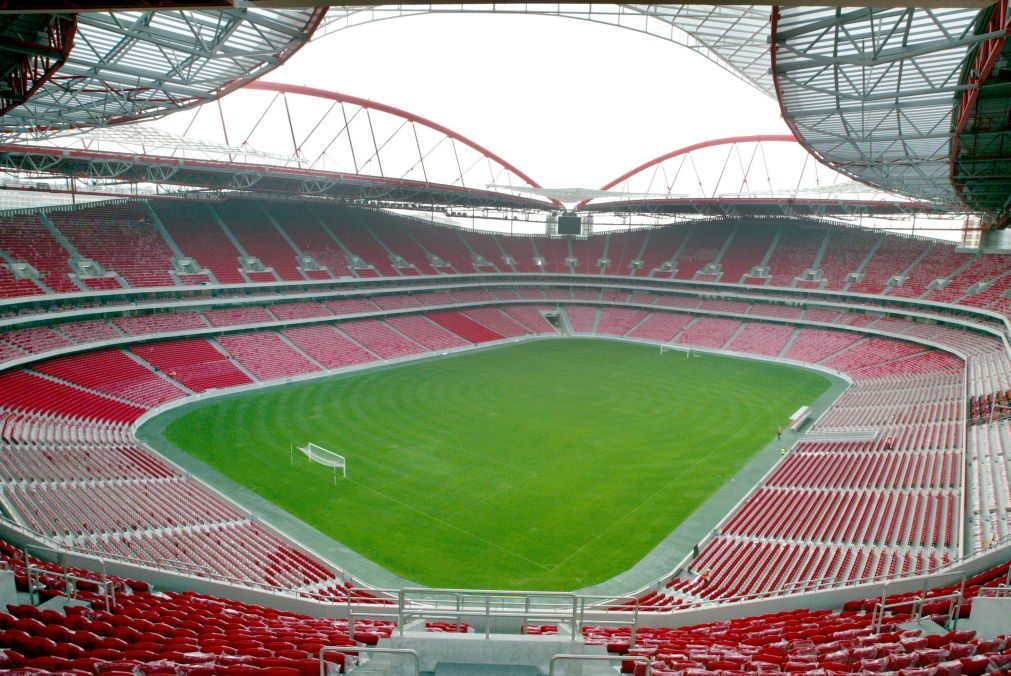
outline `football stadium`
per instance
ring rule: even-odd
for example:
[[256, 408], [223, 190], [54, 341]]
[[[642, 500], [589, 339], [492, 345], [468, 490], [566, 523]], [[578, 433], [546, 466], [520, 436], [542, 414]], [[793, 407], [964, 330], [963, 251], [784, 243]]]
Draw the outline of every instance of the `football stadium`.
[[[307, 0], [7, 0], [0, 7], [0, 671], [30, 674], [506, 675], [873, 673], [956, 676], [1011, 672], [1011, 51], [1008, 0], [888, 5], [337, 4]], [[626, 97], [665, 68], [671, 84], [630, 106]], [[451, 68], [434, 60], [454, 46], [477, 51]], [[607, 118], [607, 131], [587, 139], [582, 127]], [[674, 95], [686, 120], [662, 107]], [[439, 72], [422, 83], [413, 68]], [[569, 35], [584, 56], [566, 54]]]

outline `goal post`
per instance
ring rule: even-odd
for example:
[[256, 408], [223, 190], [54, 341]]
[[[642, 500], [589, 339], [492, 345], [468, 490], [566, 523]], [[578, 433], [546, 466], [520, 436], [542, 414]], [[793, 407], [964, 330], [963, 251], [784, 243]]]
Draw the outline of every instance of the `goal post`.
[[678, 346], [667, 344], [660, 344], [659, 348], [661, 357], [666, 352], [672, 351], [684, 353], [686, 359], [701, 356], [697, 351], [690, 347]]
[[296, 447], [311, 461], [333, 468], [335, 486], [336, 484], [336, 473], [339, 468], [344, 479], [347, 475], [346, 461], [345, 457], [311, 442], [303, 446]]

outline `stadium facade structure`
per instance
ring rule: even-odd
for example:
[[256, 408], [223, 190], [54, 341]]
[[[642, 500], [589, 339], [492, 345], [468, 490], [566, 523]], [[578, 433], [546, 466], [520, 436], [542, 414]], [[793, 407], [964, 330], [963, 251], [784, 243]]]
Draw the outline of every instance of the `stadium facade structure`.
[[[375, 630], [343, 636], [372, 645], [390, 626], [366, 619], [398, 605], [340, 566], [322, 559], [150, 452], [131, 436], [139, 420], [210, 389], [237, 389], [523, 338], [558, 335], [541, 313], [548, 308], [566, 316], [566, 331], [803, 362], [841, 374], [853, 384], [794, 451], [702, 542], [698, 561], [672, 562], [671, 573], [624, 598], [581, 611], [578, 622], [661, 626], [803, 607], [837, 607], [846, 600], [939, 587], [946, 576], [974, 575], [1007, 559], [1011, 430], [1005, 415], [1011, 383], [1011, 267], [1008, 255], [844, 226], [816, 219], [835, 214], [903, 213], [969, 207], [992, 229], [1006, 224], [999, 121], [1006, 3], [983, 10], [831, 10], [627, 5], [586, 17], [676, 39], [778, 98], [799, 142], [835, 170], [904, 197], [843, 204], [747, 195], [690, 199], [625, 197], [621, 209], [588, 200], [584, 210], [701, 215], [681, 225], [572, 238], [503, 235], [448, 229], [382, 211], [279, 196], [329, 196], [357, 204], [555, 210], [559, 206], [522, 172], [472, 141], [399, 110], [382, 111], [437, 132], [518, 180], [504, 190], [464, 185], [464, 171], [419, 179], [373, 173], [317, 170], [296, 160], [242, 161], [228, 144], [189, 151], [226, 155], [225, 161], [67, 148], [61, 133], [94, 127], [119, 144], [121, 123], [157, 117], [219, 98], [282, 62], [318, 29], [329, 33], [378, 14], [376, 9], [136, 11], [129, 25], [113, 12], [76, 15], [74, 27], [56, 20], [9, 26], [7, 37], [22, 41], [29, 30], [50, 43], [44, 59], [15, 59], [18, 83], [4, 98], [5, 167], [29, 177], [66, 176], [212, 188], [208, 200], [126, 200], [87, 207], [7, 213], [0, 228], [0, 407], [6, 537], [60, 551], [64, 561], [93, 567], [100, 558], [109, 573], [315, 614], [349, 613]], [[927, 615], [966, 614], [981, 583], [1001, 581], [1002, 570], [962, 587], [941, 589]], [[833, 616], [821, 630], [870, 632], [870, 620]], [[600, 627], [588, 633], [626, 652], [635, 638]], [[136, 70], [155, 53], [165, 61], [155, 75]], [[195, 47], [197, 18], [217, 37]], [[623, 177], [613, 185], [685, 153], [673, 152]], [[167, 504], [195, 506], [165, 520]], [[850, 92], [838, 82], [874, 83]], [[81, 44], [105, 46], [86, 54]]]
[[[216, 190], [271, 189], [264, 166], [230, 159], [209, 172], [176, 170], [165, 165], [166, 157], [150, 157], [142, 137], [134, 140], [140, 151], [115, 154], [79, 150], [58, 161], [37, 142], [65, 130], [115, 127], [124, 122], [154, 118], [219, 99], [280, 64], [317, 31], [321, 37], [372, 21], [442, 12], [521, 12], [602, 22], [674, 41], [705, 56], [778, 101], [797, 139], [826, 165], [883, 191], [982, 214], [983, 228], [1001, 228], [1008, 208], [1002, 163], [1003, 47], [1009, 23], [1005, 1], [989, 7], [860, 9], [748, 6], [644, 5], [590, 6], [584, 11], [564, 5], [500, 6], [399, 5], [338, 7], [316, 10], [214, 9], [84, 13], [76, 16], [77, 49], [56, 50], [33, 80], [42, 83], [12, 99], [3, 118], [8, 142], [18, 138], [20, 149], [4, 144], [8, 171], [209, 187]], [[389, 200], [436, 205], [456, 204], [533, 210], [544, 204], [495, 199], [473, 186], [462, 193], [453, 174], [409, 180], [383, 174], [383, 185], [361, 187], [361, 175], [376, 176], [376, 171], [320, 173], [300, 162], [295, 167], [281, 163], [287, 174], [301, 175], [306, 191], [362, 200], [389, 194]], [[214, 50], [204, 48], [205, 32], [212, 33]]]

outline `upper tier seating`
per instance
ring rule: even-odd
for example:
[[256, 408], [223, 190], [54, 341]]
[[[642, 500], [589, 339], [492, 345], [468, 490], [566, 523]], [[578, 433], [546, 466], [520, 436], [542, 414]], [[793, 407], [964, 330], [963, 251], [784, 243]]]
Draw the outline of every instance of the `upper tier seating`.
[[937, 279], [944, 278], [969, 262], [972, 256], [955, 252], [953, 247], [937, 244], [930, 249], [926, 256], [913, 265], [908, 274], [908, 279], [900, 285], [893, 286], [886, 292], [890, 295], [895, 295], [907, 297], [918, 297], [926, 295], [929, 285]]
[[368, 270], [354, 270], [358, 276], [399, 276], [397, 269], [393, 266], [389, 252], [381, 241], [376, 238], [371, 230], [359, 216], [357, 212], [338, 210], [316, 210], [317, 214], [326, 228], [333, 234], [350, 254], [359, 257], [372, 268]]
[[[474, 264], [474, 254], [481, 255], [490, 253], [490, 247], [486, 247], [481, 251], [472, 252], [468, 247], [468, 243], [461, 233], [447, 228], [433, 228], [427, 227], [415, 228], [413, 223], [409, 227], [412, 236], [428, 253], [439, 258], [451, 267], [438, 270], [443, 273], [454, 274], [468, 274], [483, 271]], [[501, 264], [501, 254], [495, 255], [486, 255], [485, 260], [492, 266]], [[487, 244], [493, 244], [489, 238], [480, 238]], [[484, 271], [490, 271], [496, 268], [487, 266]]]
[[293, 281], [304, 279], [297, 268], [296, 254], [279, 230], [275, 228], [266, 211], [259, 204], [236, 201], [229, 201], [218, 207], [214, 207], [219, 216], [248, 255], [258, 258], [263, 265], [272, 269], [280, 280]]
[[807, 269], [813, 267], [819, 250], [824, 242], [826, 235], [825, 229], [785, 226], [777, 244], [768, 263], [771, 273], [770, 286], [794, 287], [796, 278], [801, 277]]
[[265, 207], [281, 229], [294, 244], [302, 254], [310, 256], [328, 271], [305, 272], [310, 279], [322, 279], [348, 277], [353, 277], [346, 255], [337, 242], [309, 207], [295, 205], [278, 208], [269, 205]]
[[[95, 259], [131, 286], [183, 285], [211, 281], [231, 283], [380, 276], [403, 276], [505, 271], [598, 274], [601, 258], [610, 261], [604, 273], [770, 286], [820, 288], [952, 302], [1006, 311], [1011, 304], [1007, 255], [974, 255], [956, 252], [953, 245], [929, 240], [776, 219], [753, 222], [727, 221], [596, 235], [587, 240], [502, 235], [452, 230], [378, 211], [315, 206], [264, 204], [232, 200], [213, 205], [154, 200], [155, 223], [144, 208], [131, 204], [89, 207], [49, 214], [48, 218], [83, 256]], [[13, 260], [30, 263], [43, 275], [39, 280], [50, 292], [60, 293], [121, 287], [113, 276], [72, 280], [71, 254], [42, 222], [43, 215], [27, 214], [1, 219], [0, 250]], [[30, 280], [15, 280], [0, 264], [0, 297], [42, 293], [44, 289]], [[173, 244], [214, 276], [184, 273], [170, 275]], [[259, 259], [267, 271], [242, 270], [238, 258], [244, 253]], [[306, 254], [327, 269], [303, 270], [296, 256]], [[809, 282], [799, 279], [812, 266], [820, 270], [825, 280]], [[753, 267], [766, 264], [771, 277], [749, 277]], [[347, 256], [359, 256], [368, 267], [351, 270]], [[950, 280], [945, 287], [933, 290], [928, 287], [937, 279]], [[717, 274], [703, 272], [709, 264], [718, 265]], [[400, 257], [408, 267], [395, 267], [393, 257]], [[858, 282], [849, 282], [851, 272], [861, 275]], [[638, 271], [631, 268], [633, 260], [643, 261]], [[447, 265], [434, 268], [433, 256]], [[536, 256], [545, 260], [542, 268], [534, 263]], [[515, 260], [512, 266], [504, 264], [505, 255]], [[576, 260], [573, 269], [565, 262], [570, 256]], [[672, 262], [674, 274], [661, 269]], [[474, 266], [479, 256], [489, 265]]]
[[36, 215], [23, 215], [2, 219], [3, 224], [0, 228], [0, 250], [15, 261], [29, 263], [40, 275], [39, 281], [50, 291], [56, 293], [73, 293], [82, 291], [69, 277], [72, 270], [69, 263], [71, 256], [70, 252], [53, 236]]
[[220, 227], [209, 208], [205, 205], [165, 202], [153, 204], [154, 209], [170, 236], [178, 246], [184, 255], [192, 258], [204, 269], [209, 270], [217, 282], [223, 284], [240, 284], [247, 281], [239, 271], [239, 253]]
[[0, 298], [8, 297], [12, 298], [22, 296], [27, 296], [40, 294], [44, 293], [43, 289], [31, 279], [19, 279], [11, 272], [5, 264], [0, 264]]
[[679, 279], [691, 280], [708, 264], [716, 261], [717, 257], [733, 231], [734, 227], [724, 224], [719, 224], [709, 228], [695, 228], [677, 260], [677, 272], [674, 278]]
[[845, 290], [849, 284], [848, 276], [859, 271], [865, 260], [886, 237], [884, 234], [852, 228], [833, 232], [820, 265], [827, 283], [825, 288], [835, 290]]
[[[176, 281], [170, 276], [172, 252], [159, 232], [148, 223], [147, 216], [139, 204], [127, 204], [53, 213], [50, 217], [53, 223], [84, 257], [96, 261], [104, 267], [106, 272], [119, 274], [131, 286], [174, 286]], [[119, 288], [117, 283], [107, 288]], [[115, 246], [109, 246], [110, 241], [115, 242]]]
[[932, 243], [928, 240], [914, 238], [886, 237], [863, 270], [861, 280], [849, 286], [848, 291], [858, 293], [880, 294], [886, 291], [893, 277], [900, 276], [923, 255], [928, 251]]

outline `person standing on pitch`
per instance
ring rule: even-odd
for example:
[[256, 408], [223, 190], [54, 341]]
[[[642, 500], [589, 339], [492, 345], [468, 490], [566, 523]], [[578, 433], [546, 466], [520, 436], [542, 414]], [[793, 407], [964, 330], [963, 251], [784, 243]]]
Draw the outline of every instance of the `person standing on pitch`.
[[782, 426], [781, 425], [777, 430], [777, 439], [781, 441], [783, 430]]

